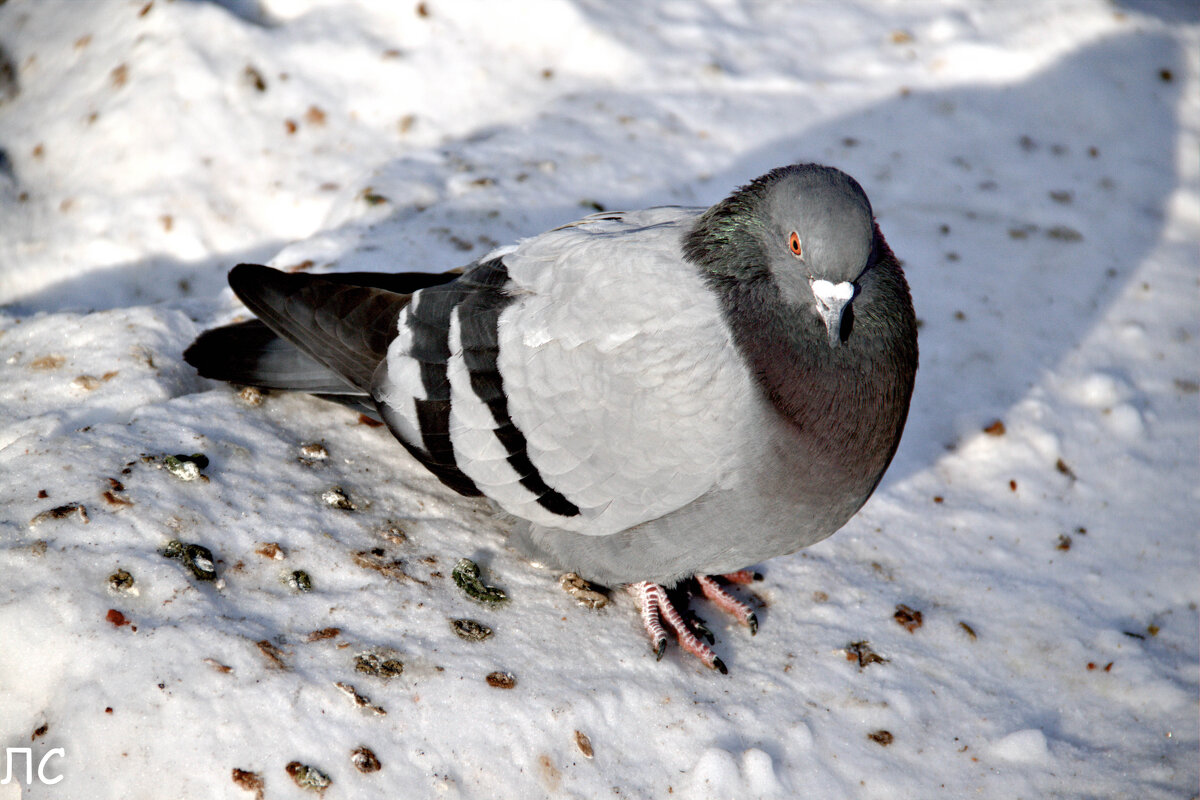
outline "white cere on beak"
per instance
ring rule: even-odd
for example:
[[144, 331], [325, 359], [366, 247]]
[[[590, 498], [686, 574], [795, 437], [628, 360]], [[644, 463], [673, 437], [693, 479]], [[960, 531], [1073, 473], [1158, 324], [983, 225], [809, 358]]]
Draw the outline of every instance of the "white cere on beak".
[[847, 303], [854, 297], [854, 287], [852, 283], [845, 281], [835, 284], [825, 280], [813, 280], [811, 284], [812, 290], [817, 301], [816, 309], [827, 329], [831, 347], [837, 347], [840, 343], [841, 325], [843, 312]]

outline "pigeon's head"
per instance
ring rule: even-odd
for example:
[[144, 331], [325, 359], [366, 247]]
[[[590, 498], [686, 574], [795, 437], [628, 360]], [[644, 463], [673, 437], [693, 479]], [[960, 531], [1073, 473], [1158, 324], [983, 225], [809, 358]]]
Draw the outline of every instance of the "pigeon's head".
[[812, 164], [803, 164], [777, 169], [743, 187], [700, 217], [684, 243], [688, 258], [705, 267], [717, 282], [771, 281], [785, 304], [817, 315], [827, 331], [830, 346], [837, 347], [841, 340], [843, 317], [858, 291], [856, 282], [871, 262], [875, 231], [870, 203], [858, 182], [838, 169]]

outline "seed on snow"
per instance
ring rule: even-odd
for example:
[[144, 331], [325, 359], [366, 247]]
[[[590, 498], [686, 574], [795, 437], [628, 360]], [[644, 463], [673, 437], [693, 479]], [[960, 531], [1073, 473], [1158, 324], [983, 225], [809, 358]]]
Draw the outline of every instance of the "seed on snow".
[[479, 566], [469, 559], [462, 558], [456, 564], [452, 572], [452, 578], [457, 586], [465, 593], [474, 599], [487, 604], [499, 604], [508, 601], [508, 596], [502, 589], [484, 584], [481, 579]]

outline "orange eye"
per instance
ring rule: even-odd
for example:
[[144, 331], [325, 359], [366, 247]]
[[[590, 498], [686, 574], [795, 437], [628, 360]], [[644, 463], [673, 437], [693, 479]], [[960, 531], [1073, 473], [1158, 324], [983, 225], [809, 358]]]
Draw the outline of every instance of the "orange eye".
[[790, 235], [789, 240], [789, 246], [792, 253], [797, 257], [802, 257], [803, 253], [802, 249], [801, 240], [797, 232], [793, 231]]

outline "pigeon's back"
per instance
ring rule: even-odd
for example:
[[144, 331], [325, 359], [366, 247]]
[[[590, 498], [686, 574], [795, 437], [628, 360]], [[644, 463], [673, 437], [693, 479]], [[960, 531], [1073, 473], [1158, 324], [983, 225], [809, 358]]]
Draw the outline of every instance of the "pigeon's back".
[[474, 267], [455, 283], [418, 293], [397, 320], [399, 329], [373, 390], [396, 434], [439, 470], [455, 472], [456, 483], [472, 485], [514, 516], [540, 526], [590, 536], [608, 536], [669, 513], [697, 499], [722, 480], [739, 457], [741, 410], [753, 393], [753, 382], [720, 320], [718, 304], [695, 268], [676, 257], [684, 227], [698, 211], [668, 208], [630, 214], [602, 215], [547, 233]]

